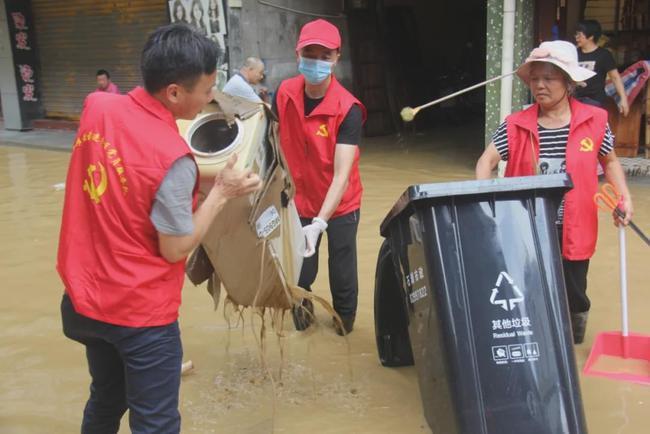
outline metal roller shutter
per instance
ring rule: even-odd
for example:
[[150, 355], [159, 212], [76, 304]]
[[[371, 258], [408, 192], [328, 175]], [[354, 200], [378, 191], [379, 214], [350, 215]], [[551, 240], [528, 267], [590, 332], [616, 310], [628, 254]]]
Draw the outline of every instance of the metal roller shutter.
[[78, 118], [86, 95], [95, 89], [95, 74], [98, 69], [107, 69], [123, 93], [141, 83], [139, 68], [140, 52], [148, 35], [156, 28], [169, 22], [166, 0], [117, 0], [107, 1], [85, 0], [31, 0], [35, 24], [37, 48], [40, 54], [42, 100], [47, 117]]

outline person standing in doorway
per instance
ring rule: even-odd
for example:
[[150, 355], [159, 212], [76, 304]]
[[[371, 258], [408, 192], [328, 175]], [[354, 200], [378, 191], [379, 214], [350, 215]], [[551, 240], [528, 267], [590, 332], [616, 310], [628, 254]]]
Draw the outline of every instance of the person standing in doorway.
[[101, 69], [96, 72], [97, 92], [106, 92], [114, 94], [120, 94], [118, 86], [111, 81], [110, 75], [108, 71], [104, 69]]
[[267, 93], [266, 88], [261, 88], [260, 91], [261, 96], [256, 92], [254, 86], [257, 86], [264, 78], [265, 65], [259, 58], [253, 57], [249, 57], [245, 61], [240, 70], [231, 77], [223, 88], [223, 92], [227, 94], [237, 96], [253, 102], [260, 103], [266, 98]]
[[[358, 287], [356, 239], [359, 220], [362, 189], [359, 172], [359, 145], [363, 123], [366, 117], [365, 107], [337, 81], [333, 73], [341, 55], [341, 39], [338, 29], [327, 21], [319, 19], [303, 25], [296, 48], [299, 75], [281, 82], [275, 96], [274, 107], [278, 116], [281, 146], [296, 187], [295, 201], [303, 226], [307, 247], [298, 285], [310, 291], [318, 270], [318, 252], [322, 233], [327, 232], [328, 248], [329, 281], [335, 310], [342, 319], [342, 327], [335, 321], [335, 329], [340, 336], [352, 331], [357, 309]], [[309, 300], [303, 300], [302, 305], [294, 308], [293, 317], [296, 329], [305, 330], [313, 320], [313, 306]]]
[[626, 117], [629, 111], [628, 101], [621, 78], [612, 55], [608, 50], [597, 45], [602, 33], [600, 23], [595, 20], [585, 20], [578, 23], [575, 38], [578, 49], [578, 59], [580, 66], [594, 72], [595, 76], [585, 81], [585, 86], [576, 88], [576, 97], [582, 102], [600, 107], [604, 107], [607, 97], [605, 90], [605, 84], [607, 77], [611, 79], [620, 98], [619, 111]]
[[61, 303], [63, 331], [66, 336], [84, 345], [91, 378], [90, 395], [84, 410], [81, 433], [118, 433], [121, 418], [128, 408], [130, 429], [134, 433], [180, 433], [180, 417], [178, 406], [182, 353], [178, 316], [186, 257], [200, 242], [212, 222], [230, 199], [248, 194], [261, 186], [258, 175], [234, 169], [235, 155], [215, 178], [214, 184], [201, 205], [197, 207], [198, 169], [185, 141], [178, 133], [176, 119], [192, 119], [212, 100], [216, 74], [216, 48], [210, 40], [185, 24], [172, 24], [153, 31], [144, 47], [141, 59], [141, 71], [144, 84], [125, 95], [93, 93], [86, 98], [69, 164], [56, 268], [66, 288]]

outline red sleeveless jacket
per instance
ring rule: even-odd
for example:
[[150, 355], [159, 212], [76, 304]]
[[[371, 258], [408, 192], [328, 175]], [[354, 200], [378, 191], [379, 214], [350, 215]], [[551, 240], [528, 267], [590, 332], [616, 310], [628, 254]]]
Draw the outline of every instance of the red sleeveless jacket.
[[[142, 88], [136, 88], [127, 95], [93, 93], [87, 97], [72, 152], [67, 176], [65, 199], [58, 254], [57, 268], [77, 313], [100, 321], [123, 326], [137, 327], [166, 325], [177, 320], [184, 277], [184, 260], [171, 265], [159, 253], [157, 232], [149, 218], [157, 190], [172, 163], [179, 158], [191, 154], [184, 140], [179, 136], [175, 120], [165, 107]], [[194, 190], [195, 198], [198, 184]]]
[[[359, 105], [363, 112], [364, 122], [366, 118], [365, 107], [333, 77], [323, 100], [308, 116], [304, 116], [304, 93], [305, 79], [300, 75], [283, 81], [277, 91], [277, 108], [280, 120], [280, 134], [281, 146], [296, 188], [295, 202], [300, 216], [307, 218], [317, 217], [333, 178], [336, 141], [340, 126], [353, 104]], [[359, 150], [357, 150], [349, 179], [349, 185], [332, 217], [337, 217], [359, 209], [361, 201], [362, 191], [358, 165], [359, 161]]]
[[[597, 208], [593, 201], [593, 197], [598, 188], [597, 168], [599, 151], [605, 134], [607, 122], [607, 112], [597, 107], [581, 103], [571, 97], [571, 119], [566, 154], [566, 166], [575, 187], [565, 195], [562, 249], [563, 257], [570, 260], [580, 260], [589, 259], [595, 251], [598, 229]], [[534, 104], [530, 108], [507, 116], [508, 160], [505, 177], [534, 175], [536, 173], [532, 156], [534, 152], [536, 163], [539, 159], [538, 105]]]

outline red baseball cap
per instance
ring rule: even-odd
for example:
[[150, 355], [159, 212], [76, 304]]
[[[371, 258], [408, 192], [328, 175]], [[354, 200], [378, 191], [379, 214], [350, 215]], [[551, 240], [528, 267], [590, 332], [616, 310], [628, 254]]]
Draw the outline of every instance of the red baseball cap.
[[317, 19], [304, 25], [301, 30], [296, 48], [297, 51], [309, 45], [318, 45], [323, 46], [329, 49], [338, 49], [341, 45], [341, 38], [338, 28], [328, 21], [321, 19]]

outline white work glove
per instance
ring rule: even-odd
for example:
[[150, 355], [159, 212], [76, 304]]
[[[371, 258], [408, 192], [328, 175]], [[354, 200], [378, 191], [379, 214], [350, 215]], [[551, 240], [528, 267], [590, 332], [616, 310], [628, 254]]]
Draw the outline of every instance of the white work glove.
[[306, 246], [305, 251], [303, 257], [310, 257], [314, 255], [316, 251], [316, 247], [318, 240], [319, 236], [327, 229], [328, 225], [326, 221], [318, 217], [312, 218], [312, 223], [303, 227], [303, 231], [305, 238], [306, 242]]

